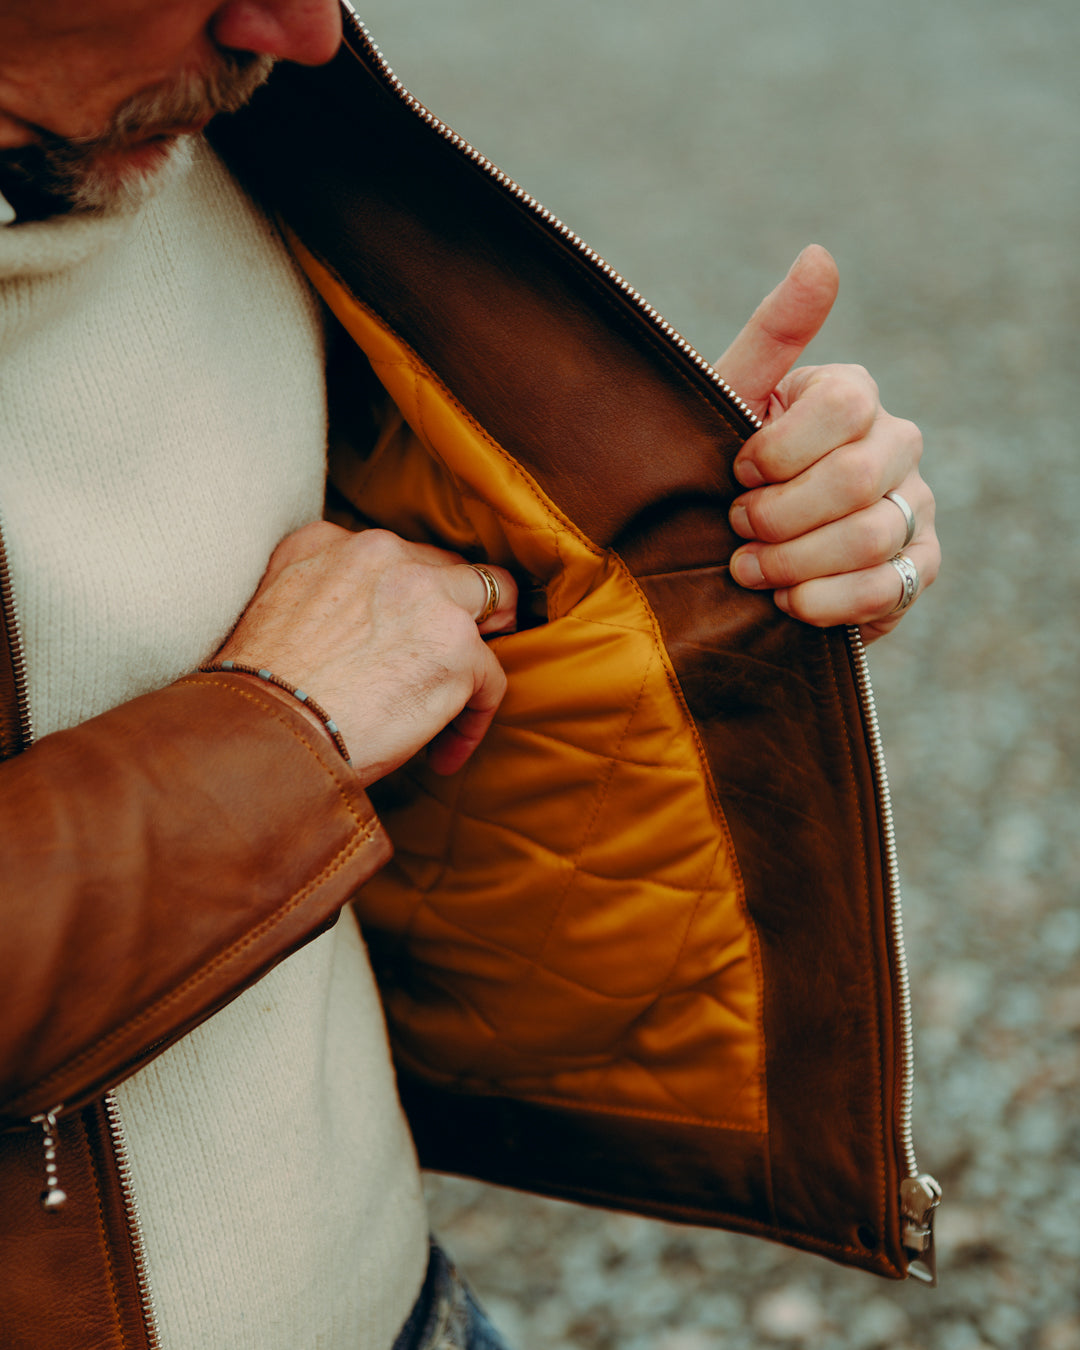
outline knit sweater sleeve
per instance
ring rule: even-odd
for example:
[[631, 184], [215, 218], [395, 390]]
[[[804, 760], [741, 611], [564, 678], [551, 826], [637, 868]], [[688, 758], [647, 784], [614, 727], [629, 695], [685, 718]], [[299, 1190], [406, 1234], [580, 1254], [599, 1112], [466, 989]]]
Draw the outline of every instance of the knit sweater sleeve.
[[343, 903], [390, 855], [391, 847], [360, 785], [329, 743], [301, 714], [239, 676], [193, 675], [73, 728], [49, 736], [0, 768], [0, 846], [3, 856], [3, 937], [0, 952], [0, 1127], [62, 1104], [70, 1107], [124, 1078], [256, 981], [267, 970], [334, 922]]

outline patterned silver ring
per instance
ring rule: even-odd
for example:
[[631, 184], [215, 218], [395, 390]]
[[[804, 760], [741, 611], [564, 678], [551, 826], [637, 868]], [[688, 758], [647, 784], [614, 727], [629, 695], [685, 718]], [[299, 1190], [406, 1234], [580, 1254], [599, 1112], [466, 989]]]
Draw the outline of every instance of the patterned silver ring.
[[894, 503], [900, 510], [904, 516], [906, 527], [905, 536], [900, 546], [901, 551], [907, 547], [913, 539], [916, 529], [916, 522], [914, 514], [906, 499], [897, 491], [889, 491], [884, 494], [884, 498]]
[[896, 570], [901, 580], [902, 590], [900, 601], [890, 613], [899, 613], [906, 609], [912, 602], [918, 593], [919, 585], [919, 573], [914, 563], [906, 554], [898, 553], [888, 561]]
[[480, 576], [486, 586], [486, 598], [483, 608], [475, 620], [478, 625], [483, 624], [499, 606], [501, 595], [498, 580], [488, 568], [481, 564], [466, 564]]

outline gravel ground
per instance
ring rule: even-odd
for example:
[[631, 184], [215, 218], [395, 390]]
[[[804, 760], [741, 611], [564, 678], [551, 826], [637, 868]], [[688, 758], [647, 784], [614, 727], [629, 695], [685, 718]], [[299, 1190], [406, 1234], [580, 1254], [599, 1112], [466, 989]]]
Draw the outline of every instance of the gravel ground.
[[919, 1053], [916, 1137], [922, 1162], [947, 1188], [940, 1224], [941, 1287], [894, 1285], [753, 1240], [590, 1211], [438, 1178], [430, 1186], [435, 1223], [518, 1350], [570, 1347], [675, 1350], [783, 1345], [902, 1350], [1080, 1350], [1080, 931], [1076, 762], [1076, 588], [1080, 492], [1070, 403], [1076, 380], [1080, 7], [1075, 0], [816, 0], [684, 0], [668, 8], [645, 0], [368, 0], [364, 14], [399, 75], [430, 105], [584, 235], [704, 351], [718, 352], [804, 243], [817, 239], [835, 252], [844, 279], [840, 304], [810, 359], [863, 361], [879, 377], [886, 405], [923, 426], [947, 561], [940, 582], [872, 658], [898, 812]]

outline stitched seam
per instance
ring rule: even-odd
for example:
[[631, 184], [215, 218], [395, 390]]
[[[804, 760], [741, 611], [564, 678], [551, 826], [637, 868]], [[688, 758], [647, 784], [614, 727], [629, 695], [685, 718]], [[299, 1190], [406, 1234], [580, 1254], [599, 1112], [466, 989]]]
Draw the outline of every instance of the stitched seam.
[[[885, 1142], [888, 1136], [884, 1099], [885, 1067], [883, 1060], [882, 1020], [878, 1016], [879, 1033], [876, 1038], [878, 1079], [876, 1094], [881, 1145], [878, 1168], [880, 1192], [879, 1228], [883, 1239], [886, 1232], [886, 1221], [888, 1209], [888, 1181], [884, 1158]], [[827, 649], [829, 657], [830, 681], [834, 692], [835, 702], [841, 714], [839, 720], [844, 732], [844, 741], [853, 799], [858, 803], [859, 797], [852, 744], [847, 720], [843, 715], [835, 660], [831, 645]], [[869, 887], [865, 867], [861, 867], [864, 929], [870, 950], [873, 952], [872, 932], [869, 924], [870, 900]], [[860, 809], [855, 813], [859, 824], [861, 848], [860, 856], [865, 859], [867, 855], [865, 823]]]
[[[421, 373], [414, 364], [407, 364], [406, 368], [412, 376], [413, 390], [413, 404], [415, 408], [418, 425], [414, 431], [420, 438], [429, 457], [442, 467], [451, 479], [460, 496], [464, 498], [464, 486], [459, 478], [436, 450], [433, 438], [427, 430], [426, 421], [421, 399]], [[480, 549], [481, 541], [475, 523], [471, 518], [469, 522], [473, 532], [472, 544]]]
[[[446, 916], [428, 901], [422, 901], [436, 916], [442, 925], [475, 940], [481, 940], [488, 950], [499, 953], [542, 972], [564, 985], [616, 1004], [621, 1003], [634, 1003], [650, 999], [650, 1007], [657, 1001], [658, 995], [655, 988], [635, 994], [617, 994], [596, 988], [541, 962], [542, 949], [536, 956], [531, 956], [487, 937]], [[712, 995], [705, 995], [731, 1012], [743, 1023], [749, 1020], [735, 1013], [728, 1004]], [[674, 986], [666, 992], [673, 993], [687, 992], [698, 987], [694, 983], [683, 986]], [[442, 973], [441, 968], [425, 963], [425, 968], [432, 971]], [[637, 1015], [634, 1020], [638, 1019], [643, 1013]], [[455, 996], [460, 996], [456, 989]]]
[[286, 919], [301, 902], [344, 867], [345, 863], [371, 839], [375, 827], [369, 826], [337, 855], [323, 872], [257, 927], [224, 951], [175, 989], [116, 1030], [55, 1070], [47, 1077], [39, 1081], [21, 1097], [36, 1095], [55, 1080], [79, 1068], [82, 1064], [160, 1013], [234, 959]]
[[322, 871], [265, 920], [203, 966], [182, 984], [107, 1036], [62, 1065], [21, 1095], [12, 1108], [32, 1093], [37, 1095], [57, 1079], [78, 1069], [81, 1065], [159, 1014], [233, 960], [283, 922], [302, 902], [344, 868], [346, 863], [372, 839], [377, 829], [376, 823], [365, 824], [350, 810], [361, 831], [333, 857]]
[[[723, 1118], [694, 1115], [685, 1115], [654, 1110], [622, 1107], [608, 1103], [525, 1093], [515, 1094], [512, 1099], [514, 1104], [537, 1105], [565, 1111], [613, 1116], [624, 1119], [654, 1120], [666, 1123], [727, 1130], [735, 1133], [761, 1135], [765, 1134], [758, 1125], [731, 1122]], [[490, 1090], [469, 1085], [468, 1096], [496, 1101], [505, 1099], [511, 1089]], [[425, 1071], [425, 1076], [430, 1081], [451, 1091], [451, 1085], [463, 1083], [462, 1079]]]
[[[760, 1235], [774, 1239], [794, 1239], [792, 1245], [814, 1252], [836, 1252], [849, 1254], [859, 1259], [854, 1263], [864, 1268], [878, 1269], [882, 1262], [870, 1260], [872, 1254], [861, 1248], [820, 1238], [808, 1230], [794, 1229], [778, 1224], [754, 1220], [736, 1211], [721, 1209], [707, 1209], [679, 1202], [673, 1206], [682, 1214], [700, 1216], [704, 1226], [715, 1228], [717, 1216], [728, 1218], [734, 1231]], [[547, 1193], [558, 1196], [563, 1194], [570, 1198], [589, 1196], [604, 1207], [619, 1207], [618, 1202], [625, 1204], [625, 1198], [617, 1192], [608, 1192], [576, 1184], [561, 1191], [554, 1188]], [[887, 1261], [887, 1269], [897, 1269], [891, 1261]]]
[[[338, 794], [347, 813], [360, 825], [364, 823], [343, 787], [337, 773], [330, 769], [307, 735], [299, 731], [292, 721], [284, 716], [281, 703], [276, 699], [267, 700], [259, 698], [252, 688], [239, 688], [229, 681], [228, 672], [198, 672], [196, 676], [192, 674], [174, 682], [176, 686], [187, 686], [198, 687], [209, 681], [223, 691], [243, 699], [268, 712], [278, 724], [285, 728], [294, 739], [303, 746], [335, 783]], [[226, 678], [216, 678], [222, 675]]]
[[[748, 907], [742, 870], [713, 776], [705, 747], [674, 670], [664, 661], [665, 674], [691, 734], [706, 787], [724, 838], [735, 879], [737, 903], [749, 936], [751, 953], [757, 985], [756, 1012], [755, 1020], [761, 1081], [759, 1097], [759, 1117], [767, 1131], [768, 1123], [767, 1061], [763, 1019], [765, 998], [764, 970], [761, 958], [758, 934]], [[654, 641], [661, 656], [666, 650], [657, 618], [648, 599], [621, 557], [612, 554], [628, 582], [637, 592], [653, 627]]]
[[[511, 457], [460, 403], [412, 348], [406, 343], [369, 307], [357, 298], [324, 260], [316, 259], [346, 295], [397, 343], [413, 364], [414, 381], [420, 371], [424, 373], [482, 438], [484, 442], [520, 475], [527, 489], [548, 515], [554, 511], [570, 533], [594, 554], [602, 553], [613, 558], [638, 595], [651, 621], [656, 646], [663, 651], [662, 636], [652, 607], [623, 560], [611, 550], [601, 551], [574, 526], [539, 489], [521, 465]], [[759, 1097], [759, 1116], [767, 1122], [767, 1098], [765, 1044], [763, 1023], [764, 983], [757, 931], [747, 907], [742, 872], [700, 736], [674, 673], [664, 661], [665, 673], [691, 733], [708, 792], [716, 813], [736, 878], [737, 902], [750, 936], [750, 946], [757, 982], [756, 1015], [757, 1045], [762, 1087]], [[733, 421], [734, 415], [725, 403], [717, 407], [689, 378], [655, 335], [645, 331], [651, 347], [698, 401], [714, 415], [719, 410], [738, 435], [745, 431]], [[598, 278], [584, 277], [609, 311], [625, 317], [604, 291]], [[497, 508], [487, 503], [498, 519], [507, 521]], [[563, 893], [563, 901], [572, 881], [573, 873]]]
[[446, 460], [436, 447], [429, 433], [423, 429], [425, 449], [453, 480], [461, 497], [481, 504], [505, 526], [534, 533], [571, 533], [594, 557], [603, 558], [608, 552], [591, 541], [561, 512], [533, 479], [529, 471], [504, 449], [424, 363], [409, 349], [409, 360], [380, 360], [371, 361], [374, 370], [381, 366], [399, 367], [411, 373], [414, 386], [414, 401], [418, 423], [425, 424], [419, 391], [428, 383], [434, 386], [458, 415], [482, 441], [513, 469], [523, 485], [550, 519], [540, 525], [513, 515], [483, 495], [475, 485], [468, 482]]
[[580, 861], [586, 847], [591, 839], [611, 787], [611, 782], [618, 765], [617, 753], [625, 738], [641, 704], [655, 658], [655, 651], [647, 664], [636, 697], [627, 715], [607, 771], [597, 789], [592, 812], [576, 851], [570, 860], [571, 869], [558, 901], [554, 907], [537, 955], [532, 964], [537, 967], [549, 945], [552, 933], [566, 903], [570, 890], [579, 871]]
[[117, 1289], [113, 1255], [105, 1217], [103, 1195], [89, 1140], [81, 1112], [77, 1118], [82, 1136], [81, 1142], [87, 1159], [96, 1200], [98, 1235], [105, 1258], [105, 1266], [110, 1300], [112, 1304], [115, 1324], [122, 1345], [128, 1344], [120, 1308], [119, 1294]]
[[[304, 246], [290, 230], [288, 234], [294, 252], [301, 256], [306, 253], [330, 278], [355, 307], [363, 312], [401, 348], [414, 371], [423, 375], [444, 394], [450, 404], [474, 429], [484, 442], [520, 475], [526, 488], [548, 515], [554, 514], [566, 532], [570, 533], [592, 554], [605, 557], [606, 551], [587, 538], [542, 492], [526, 470], [484, 429], [419, 356], [374, 310], [354, 294], [333, 267]], [[403, 364], [402, 357], [373, 359], [369, 357], [371, 366]], [[479, 497], [499, 519], [512, 524], [516, 522], [500, 513], [499, 508]]]

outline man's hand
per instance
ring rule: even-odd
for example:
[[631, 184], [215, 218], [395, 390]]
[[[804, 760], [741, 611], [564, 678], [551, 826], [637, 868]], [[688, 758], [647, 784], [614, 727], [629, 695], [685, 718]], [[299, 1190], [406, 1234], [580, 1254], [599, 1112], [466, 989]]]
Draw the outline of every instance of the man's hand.
[[505, 674], [481, 636], [514, 629], [517, 591], [509, 572], [493, 566], [488, 569], [498, 580], [499, 606], [478, 626], [489, 593], [484, 579], [458, 556], [431, 546], [411, 544], [384, 530], [369, 530], [356, 534], [322, 521], [299, 529], [277, 546], [257, 592], [217, 658], [259, 665], [310, 693], [332, 713], [351, 754], [354, 767], [365, 785], [377, 780], [430, 743], [429, 762], [437, 772], [451, 773], [462, 765], [482, 739], [506, 690]]
[[903, 615], [893, 612], [902, 597], [902, 581], [889, 560], [901, 550], [908, 526], [901, 509], [883, 494], [895, 490], [908, 502], [916, 521], [915, 535], [902, 550], [918, 568], [920, 592], [936, 578], [941, 551], [934, 530], [934, 497], [917, 471], [923, 444], [918, 428], [883, 411], [875, 382], [861, 366], [791, 367], [824, 322], [837, 295], [837, 266], [825, 249], [810, 245], [797, 259], [788, 275], [762, 303], [717, 365], [718, 372], [766, 423], [745, 445], [735, 461], [734, 476], [749, 490], [734, 501], [730, 517], [735, 532], [750, 542], [736, 551], [730, 564], [734, 579], [750, 589], [773, 589], [775, 602], [787, 614], [814, 625], [858, 624], [867, 642], [892, 629]]

